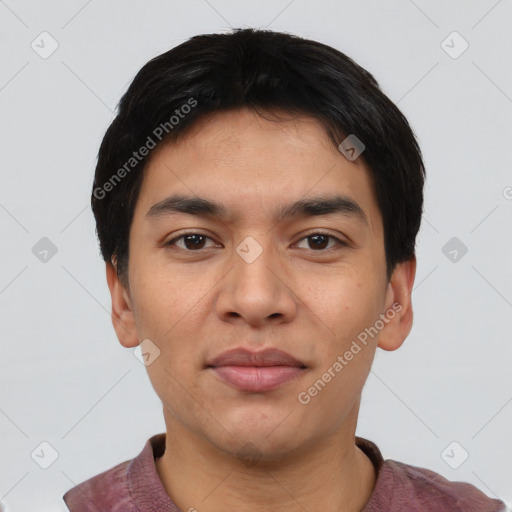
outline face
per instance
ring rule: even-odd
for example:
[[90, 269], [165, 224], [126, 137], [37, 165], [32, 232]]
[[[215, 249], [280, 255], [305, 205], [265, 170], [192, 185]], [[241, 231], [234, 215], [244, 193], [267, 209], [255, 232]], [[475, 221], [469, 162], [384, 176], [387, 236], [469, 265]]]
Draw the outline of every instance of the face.
[[[130, 232], [129, 291], [121, 286], [110, 266], [107, 273], [113, 300], [114, 325], [123, 346], [133, 346], [148, 338], [161, 352], [147, 368], [153, 387], [163, 403], [167, 423], [173, 420], [201, 439], [226, 452], [235, 453], [250, 441], [265, 459], [299, 452], [356, 421], [360, 396], [378, 344], [389, 351], [398, 347], [409, 332], [411, 321], [409, 297], [414, 275], [414, 261], [397, 266], [390, 283], [386, 279], [383, 225], [369, 172], [361, 160], [349, 161], [331, 144], [319, 122], [310, 118], [269, 121], [247, 110], [212, 114], [179, 141], [156, 149], [146, 169]], [[246, 391], [229, 383], [207, 364], [226, 350], [241, 347], [254, 351], [273, 347], [286, 352], [306, 366], [280, 385], [266, 391]], [[188, 207], [165, 200], [176, 195], [215, 202], [219, 211]], [[341, 199], [324, 208], [297, 208], [279, 217], [291, 204], [312, 199]]]

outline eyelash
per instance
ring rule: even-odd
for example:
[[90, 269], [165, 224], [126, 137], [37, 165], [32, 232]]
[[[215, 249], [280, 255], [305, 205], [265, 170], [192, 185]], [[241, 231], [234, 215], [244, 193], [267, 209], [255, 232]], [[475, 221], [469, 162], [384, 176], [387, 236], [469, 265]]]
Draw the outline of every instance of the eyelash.
[[[305, 236], [298, 241], [299, 242], [316, 235], [320, 235], [336, 241], [338, 245], [344, 247], [348, 247], [348, 243], [347, 243], [332, 235], [321, 231], [317, 231], [309, 234]], [[172, 246], [179, 240], [191, 235], [198, 235], [204, 237], [208, 239], [213, 240], [213, 239], [205, 234], [198, 232], [193, 231], [184, 233], [170, 240], [163, 245], [168, 246]], [[326, 252], [336, 248], [335, 247], [331, 247], [327, 249], [307, 249], [315, 252]], [[196, 250], [192, 250], [185, 248], [177, 247], [180, 249], [187, 252], [200, 252], [203, 248]]]

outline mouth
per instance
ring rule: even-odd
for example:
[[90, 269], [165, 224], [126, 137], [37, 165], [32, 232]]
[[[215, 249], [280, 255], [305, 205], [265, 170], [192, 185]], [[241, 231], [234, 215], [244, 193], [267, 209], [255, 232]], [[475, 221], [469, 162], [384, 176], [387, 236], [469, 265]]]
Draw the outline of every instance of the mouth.
[[307, 370], [307, 365], [287, 353], [277, 349], [269, 349], [259, 352], [255, 352], [242, 348], [225, 352], [208, 363], [205, 368], [211, 371], [224, 382], [242, 391], [251, 392], [260, 392], [271, 391], [300, 376]]

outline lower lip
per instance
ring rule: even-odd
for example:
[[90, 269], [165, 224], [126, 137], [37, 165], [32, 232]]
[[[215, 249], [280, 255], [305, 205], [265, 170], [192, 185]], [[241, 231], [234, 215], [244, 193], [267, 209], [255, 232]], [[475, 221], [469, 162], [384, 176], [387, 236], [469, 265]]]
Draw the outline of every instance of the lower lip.
[[269, 391], [275, 389], [300, 375], [304, 368], [285, 366], [253, 367], [234, 366], [212, 367], [211, 369], [222, 379], [233, 386], [243, 391], [256, 392], [260, 392]]

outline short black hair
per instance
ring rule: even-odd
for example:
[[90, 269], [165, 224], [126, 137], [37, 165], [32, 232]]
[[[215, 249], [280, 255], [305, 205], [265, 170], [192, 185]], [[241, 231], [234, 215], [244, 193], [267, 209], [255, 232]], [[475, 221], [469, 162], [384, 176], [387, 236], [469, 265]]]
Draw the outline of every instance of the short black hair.
[[388, 281], [397, 263], [409, 260], [415, 255], [415, 241], [421, 222], [425, 171], [419, 146], [409, 123], [395, 104], [383, 93], [374, 77], [342, 52], [319, 42], [280, 32], [247, 28], [224, 33], [198, 35], [147, 62], [137, 74], [119, 103], [117, 115], [107, 130], [100, 147], [91, 200], [101, 252], [106, 263], [115, 260], [118, 275], [124, 284], [128, 284], [129, 233], [145, 167], [155, 146], [177, 140], [200, 118], [213, 112], [249, 108], [257, 112], [283, 112], [300, 116], [306, 115], [319, 120], [336, 148], [348, 135], [355, 135], [364, 145], [364, 151], [360, 156], [370, 170], [379, 208], [383, 219], [385, 250]]

